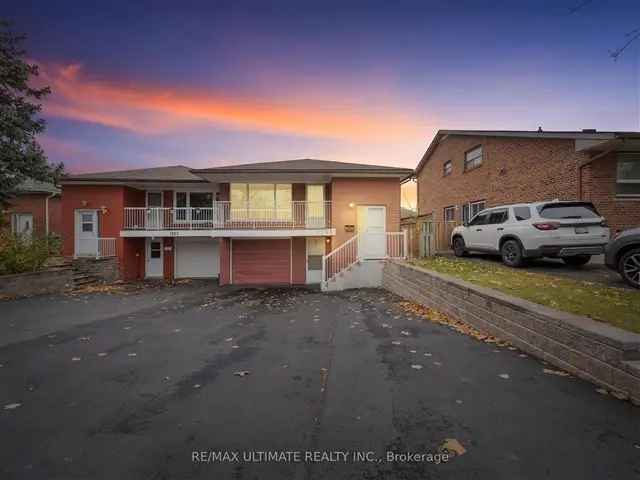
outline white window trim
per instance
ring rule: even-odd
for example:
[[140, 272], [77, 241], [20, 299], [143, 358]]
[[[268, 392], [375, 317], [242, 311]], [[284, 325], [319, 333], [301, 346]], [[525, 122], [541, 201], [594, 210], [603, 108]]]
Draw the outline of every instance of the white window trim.
[[[443, 221], [446, 222], [451, 222], [455, 221], [455, 213], [457, 209], [458, 208], [454, 205], [452, 206], [444, 207], [443, 212]], [[447, 216], [446, 213], [448, 210], [452, 210], [453, 212], [453, 219], [451, 220], [447, 220]]]
[[149, 190], [145, 191], [145, 207], [149, 209], [149, 205], [148, 198], [149, 193], [159, 193], [161, 197], [161, 206], [160, 208], [164, 207], [164, 192], [159, 190]]

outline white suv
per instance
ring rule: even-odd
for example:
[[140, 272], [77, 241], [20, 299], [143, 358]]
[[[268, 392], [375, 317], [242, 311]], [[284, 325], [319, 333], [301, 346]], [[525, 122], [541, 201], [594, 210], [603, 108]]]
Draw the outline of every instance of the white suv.
[[454, 229], [451, 236], [451, 245], [456, 256], [463, 256], [470, 252], [493, 253], [500, 254], [504, 263], [509, 266], [520, 267], [525, 263], [526, 259], [544, 257], [560, 257], [566, 264], [579, 266], [588, 263], [592, 255], [602, 254], [610, 235], [609, 229], [593, 205], [588, 202], [554, 200], [546, 202], [500, 206], [481, 211], [463, 226], [459, 226]]

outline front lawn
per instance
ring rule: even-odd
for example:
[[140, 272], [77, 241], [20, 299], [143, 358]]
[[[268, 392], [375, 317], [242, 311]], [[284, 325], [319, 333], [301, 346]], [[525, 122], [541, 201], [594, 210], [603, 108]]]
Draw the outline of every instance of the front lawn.
[[640, 292], [604, 286], [595, 283], [555, 277], [539, 273], [530, 272], [525, 269], [514, 269], [503, 266], [455, 258], [437, 256], [411, 261], [415, 265], [459, 278], [474, 284], [498, 290], [511, 295], [560, 310], [590, 317], [630, 331], [640, 333]]

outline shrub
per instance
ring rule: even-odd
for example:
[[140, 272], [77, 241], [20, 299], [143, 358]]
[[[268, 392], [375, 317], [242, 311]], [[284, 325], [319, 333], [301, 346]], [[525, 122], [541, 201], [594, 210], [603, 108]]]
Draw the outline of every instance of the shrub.
[[0, 234], [0, 274], [10, 274], [34, 271], [40, 269], [48, 257], [59, 254], [61, 244], [60, 239], [54, 236], [44, 237], [25, 238], [5, 231]]

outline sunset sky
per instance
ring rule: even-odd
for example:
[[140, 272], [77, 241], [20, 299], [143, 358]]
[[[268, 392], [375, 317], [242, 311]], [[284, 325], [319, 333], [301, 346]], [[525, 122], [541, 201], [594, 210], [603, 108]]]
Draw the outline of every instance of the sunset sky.
[[[40, 141], [51, 161], [64, 161], [69, 171], [80, 172], [181, 164], [197, 167], [309, 157], [332, 160], [414, 167], [437, 129], [562, 129], [640, 130], [638, 108], [640, 41], [628, 49], [617, 63], [607, 53], [626, 42], [625, 33], [640, 27], [640, 2], [624, 0], [450, 1], [275, 2], [211, 1], [99, 2], [34, 1], [22, 0], [3, 5], [2, 15], [12, 21], [15, 30], [28, 34], [28, 57], [41, 66], [41, 80], [53, 88], [43, 110], [49, 127]], [[572, 7], [585, 5], [573, 14]]]

